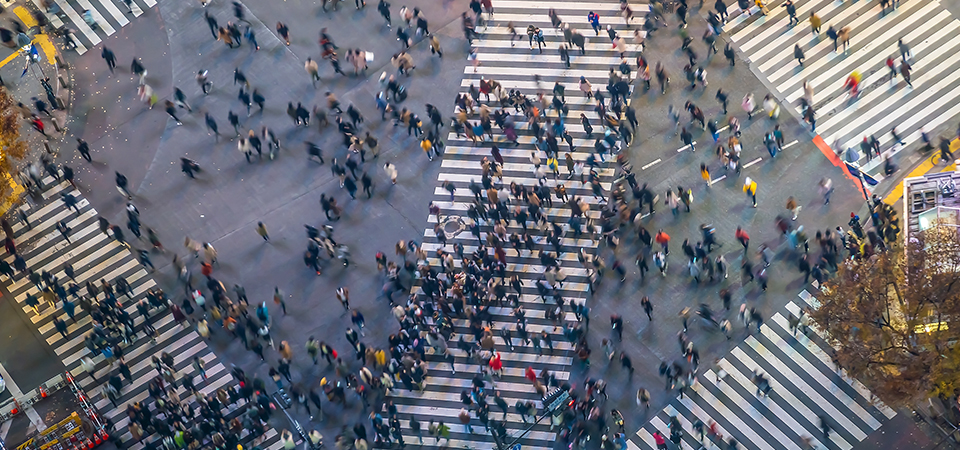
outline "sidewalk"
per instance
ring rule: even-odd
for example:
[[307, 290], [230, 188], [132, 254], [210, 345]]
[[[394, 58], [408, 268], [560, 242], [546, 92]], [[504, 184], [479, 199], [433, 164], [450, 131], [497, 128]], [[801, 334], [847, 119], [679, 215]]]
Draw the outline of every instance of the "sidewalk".
[[[37, 9], [34, 4], [20, 0], [7, 7], [0, 14], [0, 19], [7, 27], [15, 21], [23, 25], [36, 51], [35, 62], [31, 64], [29, 50], [12, 49], [6, 46], [0, 47], [0, 80], [15, 100], [24, 104], [36, 113], [34, 98], [44, 101], [48, 106], [52, 116], [40, 114], [45, 127], [47, 138], [37, 132], [26, 117], [21, 124], [21, 138], [28, 144], [29, 154], [18, 164], [22, 167], [30, 162], [39, 160], [43, 152], [57, 153], [64, 144], [68, 114], [73, 101], [72, 72], [69, 66], [58, 64], [58, 56], [62, 50], [62, 44], [54, 44], [52, 36], [35, 33], [36, 22], [31, 13]], [[0, 205], [0, 211], [5, 211], [11, 206], [7, 203]], [[43, 84], [45, 78], [49, 84], [50, 92], [47, 92]], [[52, 104], [51, 94], [57, 100], [57, 105]]]

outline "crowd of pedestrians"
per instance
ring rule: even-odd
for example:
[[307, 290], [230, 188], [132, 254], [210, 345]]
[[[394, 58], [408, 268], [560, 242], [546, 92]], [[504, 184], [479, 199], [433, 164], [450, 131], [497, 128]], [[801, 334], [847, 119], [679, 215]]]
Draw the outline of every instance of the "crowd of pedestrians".
[[[428, 39], [432, 54], [443, 57], [438, 37], [430, 33], [424, 11], [403, 7], [396, 33], [402, 48], [390, 59], [399, 73], [383, 77], [376, 103], [383, 119], [406, 129], [431, 161], [444, 155], [444, 127], [490, 152], [478, 165], [483, 176], [465, 186], [470, 192], [467, 229], [477, 242], [472, 252], [459, 242], [448, 243], [440, 205], [429, 206], [440, 247], [430, 252], [417, 240], [400, 239], [391, 258], [381, 251], [376, 256], [390, 313], [397, 321], [385, 343], [366, 342], [364, 314], [350, 303], [348, 286], [334, 292], [352, 322], [342, 329], [351, 348], [340, 354], [328, 343], [334, 335], [274, 343], [270, 308], [285, 316], [287, 295], [275, 287], [273, 300], [250, 303], [240, 283], [229, 288], [217, 277], [218, 253], [212, 244], [185, 238], [188, 257], [173, 256], [173, 265], [184, 286], [184, 301], [172, 301], [162, 289], [150, 290], [136, 307], [143, 320], [137, 324], [118, 298], [134, 294], [125, 278], [80, 285], [29, 269], [19, 255], [11, 267], [0, 260], [0, 274], [28, 277], [39, 291], [26, 299], [29, 306], [56, 305], [72, 320], [78, 304], [98, 325], [84, 338], [91, 355], [103, 355], [110, 367], [105, 371], [86, 357], [82, 366], [91, 375], [109, 378], [102, 394], [118, 408], [124, 380], [133, 381], [123, 358], [125, 343], [158, 337], [151, 320], [163, 310], [205, 338], [222, 333], [237, 339], [267, 365], [269, 382], [234, 367], [235, 385], [203, 396], [194, 384], [206, 378], [202, 359], [178, 370], [169, 353], [154, 357], [148, 400], [126, 404], [130, 433], [137, 441], [157, 433], [160, 445], [236, 448], [243, 431], [262, 435], [273, 412], [267, 392], [283, 388], [312, 419], [329, 403], [361, 403], [371, 422], [358, 422], [335, 437], [338, 448], [405, 445], [404, 435], [449, 442], [450, 424], [400, 413], [390, 398], [393, 390], [423, 391], [430, 382], [427, 359], [446, 362], [452, 374], [467, 364], [481, 367], [460, 395], [463, 407], [455, 419], [468, 434], [482, 429], [506, 439], [506, 414], [512, 410], [525, 421], [546, 412], [542, 403], [519, 401], [509, 406], [494, 386], [507, 365], [516, 364], [538, 395], [556, 388], [569, 392], [573, 406], [549, 417], [563, 440], [578, 447], [597, 435], [612, 448], [626, 448], [622, 413], [607, 406], [606, 381], [594, 378], [573, 384], [527, 364], [504, 361], [498, 349], [530, 346], [538, 355], [551, 354], [562, 340], [585, 368], [595, 359], [588, 337], [591, 311], [582, 300], [565, 296], [562, 254], [576, 252], [593, 294], [607, 276], [624, 283], [633, 257], [642, 281], [653, 264], [663, 277], [689, 277], [696, 285], [718, 285], [722, 311], [707, 304], [681, 309], [682, 329], [677, 332], [680, 358], [660, 364], [666, 388], [683, 394], [696, 380], [700, 351], [686, 333], [695, 314], [705, 326], [731, 338], [735, 329], [758, 330], [763, 320], [756, 308], [742, 303], [732, 323], [733, 288], [727, 285], [728, 260], [713, 250], [725, 244], [711, 224], [701, 224], [699, 236], [684, 237], [679, 262], [670, 267], [670, 235], [650, 223], [661, 199], [676, 217], [692, 210], [693, 190], [679, 186], [660, 194], [641, 181], [622, 149], [633, 141], [640, 123], [629, 99], [633, 85], [650, 90], [651, 70], [665, 93], [671, 80], [660, 62], [651, 68], [644, 55], [641, 34], [633, 35], [633, 48], [610, 26], [606, 36], [621, 51], [622, 63], [611, 68], [607, 85], [595, 88], [583, 77], [577, 88], [595, 105], [593, 114], [574, 117], [593, 144], [582, 161], [566, 126], [569, 111], [562, 83], [536, 94], [502, 87], [496, 80], [484, 79], [454, 100], [455, 114], [445, 119], [437, 106], [425, 104], [425, 121], [402, 103], [407, 93], [400, 80], [417, 68], [408, 50], [414, 38]], [[797, 220], [800, 208], [792, 196], [775, 222], [806, 281], [824, 282], [845, 258], [867, 257], [894, 244], [900, 228], [896, 212], [875, 198], [867, 224], [852, 213], [848, 227], [815, 232], [813, 241]], [[335, 93], [327, 91], [324, 108], [289, 102], [286, 109], [294, 127], [335, 124], [348, 157], [330, 159], [330, 169], [353, 200], [361, 190], [370, 199], [374, 192], [373, 162], [380, 156], [379, 139], [363, 129], [366, 119], [354, 105], [342, 106]], [[740, 174], [740, 119], [729, 115], [726, 140], [720, 140], [721, 128], [690, 100], [683, 107], [691, 118], [677, 133], [685, 146], [697, 151], [688, 126], [711, 130], [721, 171]], [[153, 229], [142, 227], [126, 176], [115, 173], [117, 188], [128, 200], [126, 227], [136, 238], [128, 242], [123, 229], [101, 217], [100, 230], [133, 250], [144, 267], [154, 270], [151, 254], [168, 252]], [[348, 246], [335, 240], [332, 225], [306, 226], [305, 266], [321, 276], [324, 254], [346, 268], [351, 264]], [[237, 147], [249, 164], [276, 157], [282, 146], [271, 128], [241, 130], [241, 113], [227, 113]], [[744, 248], [739, 264], [744, 285], [753, 281], [766, 291], [769, 266], [777, 261], [774, 250], [763, 244], [752, 251], [748, 231], [739, 227], [732, 237]], [[502, 146], [519, 143], [520, 135], [531, 138], [536, 148], [531, 155], [535, 184], [503, 183]], [[260, 47], [244, 15], [243, 5], [232, 3], [236, 20], [222, 26], [204, 11], [212, 36], [233, 49], [244, 39], [256, 52]], [[628, 351], [622, 348], [623, 318], [610, 316], [612, 335], [601, 340], [603, 360], [619, 363], [627, 377], [635, 371]], [[318, 364], [321, 357], [334, 372], [312, 387], [292, 383], [291, 364], [296, 358]], [[473, 0], [460, 19], [468, 42], [481, 36], [477, 28], [494, 15], [491, 0]], [[530, 332], [521, 297], [532, 292], [547, 306], [545, 316], [559, 332]], [[243, 111], [262, 113], [266, 99], [237, 67], [233, 81]], [[683, 69], [692, 89], [707, 87], [707, 75], [685, 30], [680, 33], [681, 50], [690, 63]], [[538, 259], [545, 272], [533, 284], [507, 273], [508, 252]], [[550, 11], [551, 21], [565, 39], [556, 50], [568, 68], [574, 47], [583, 52], [585, 37]], [[704, 39], [709, 57], [726, 16], [726, 6], [718, 0]], [[134, 57], [130, 71], [139, 78], [140, 98], [151, 107], [158, 102], [141, 61]], [[321, 56], [342, 76], [336, 46], [325, 28], [320, 31]], [[666, 24], [665, 4], [654, 2], [641, 27], [651, 34]], [[163, 110], [180, 125], [179, 108], [194, 113], [185, 94], [177, 88]], [[319, 199], [326, 219], [334, 223], [345, 213], [334, 198], [325, 194]], [[771, 157], [783, 150], [783, 134], [777, 125], [763, 138]], [[572, 248], [563, 242], [569, 237], [602, 243], [598, 254]], [[366, 52], [348, 48], [346, 55], [358, 75], [366, 69]], [[528, 44], [543, 54], [546, 45], [542, 29], [527, 27]], [[492, 308], [509, 308], [514, 323], [495, 329]], [[757, 181], [745, 176], [742, 189], [752, 206], [757, 207]], [[206, 71], [198, 68], [196, 80], [203, 96], [215, 88]], [[664, 317], [646, 295], [639, 302], [650, 321]], [[304, 66], [311, 83], [322, 82], [318, 62], [308, 58]], [[307, 141], [307, 158], [321, 165], [327, 163], [319, 146]], [[43, 161], [44, 170], [59, 180], [73, 169]], [[191, 178], [202, 172], [198, 163], [183, 157], [180, 169]], [[609, 189], [601, 178], [609, 157], [618, 179]], [[780, 106], [768, 95], [761, 104], [768, 118], [775, 119]], [[216, 140], [222, 137], [217, 120], [207, 112], [203, 122]], [[748, 121], [758, 112], [752, 93], [741, 102]], [[388, 26], [393, 26], [390, 3], [380, 0], [377, 9]], [[397, 183], [397, 167], [389, 161], [382, 166], [384, 179]], [[600, 17], [591, 11], [587, 18], [599, 40], [603, 29]], [[817, 187], [828, 204], [833, 183], [824, 177]], [[638, 408], [649, 407], [650, 392], [642, 387], [637, 393]], [[229, 405], [242, 405], [247, 412], [227, 420], [224, 415]], [[556, 202], [566, 206], [568, 218], [546, 212]], [[278, 22], [277, 35], [289, 46], [290, 28]], [[676, 7], [679, 25], [686, 26], [686, 1]], [[269, 244], [268, 226], [259, 221], [254, 231]], [[64, 192], [62, 202], [79, 213], [76, 197]], [[181, 400], [174, 389], [182, 383], [195, 401]], [[70, 325], [59, 316], [53, 324], [66, 337]], [[446, 180], [441, 185], [455, 201], [458, 186]], [[103, 56], [112, 71], [116, 64], [113, 52], [104, 47]], [[763, 375], [754, 376], [760, 393], [770, 392]], [[633, 20], [630, 4], [620, 3], [625, 22]], [[720, 89], [715, 96], [727, 115], [727, 95]], [[90, 162], [89, 146], [80, 139], [77, 150]], [[702, 164], [701, 175], [709, 187], [711, 165]], [[34, 183], [42, 184], [38, 167], [27, 170]], [[620, 244], [630, 235], [638, 236], [635, 249]], [[10, 230], [5, 244], [11, 254], [17, 255]], [[723, 53], [734, 64], [730, 46]], [[66, 223], [59, 232], [69, 241]], [[671, 437], [678, 442], [679, 421]], [[802, 48], [795, 51], [802, 65]]]

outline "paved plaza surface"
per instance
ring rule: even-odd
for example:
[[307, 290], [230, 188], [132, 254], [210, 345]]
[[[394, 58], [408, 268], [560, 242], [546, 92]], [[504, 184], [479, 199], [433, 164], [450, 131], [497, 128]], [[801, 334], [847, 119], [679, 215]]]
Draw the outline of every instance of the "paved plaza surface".
[[[337, 379], [334, 368], [323, 361], [315, 366], [302, 347], [310, 335], [331, 344], [353, 374], [361, 367], [343, 333], [352, 324], [334, 296], [337, 287], [349, 287], [351, 306], [366, 315], [365, 345], [381, 349], [397, 328], [374, 257], [378, 251], [397, 262], [397, 240], [421, 242], [436, 266], [435, 250], [441, 247], [427, 205], [439, 205], [448, 234], [465, 218], [473, 196], [467, 184], [482, 177], [481, 160], [492, 159], [489, 136], [477, 145], [449, 130], [455, 97], [490, 79], [534, 97], [562, 82], [569, 111], [565, 126], [576, 149], [559, 148], [584, 162], [594, 145], [577, 119], [583, 112], [601, 132], [594, 104], [577, 90], [581, 75], [601, 89], [621, 59], [603, 30], [596, 36], [586, 18], [591, 10], [627, 40], [626, 57], [636, 71], [634, 33], [650, 6], [630, 2], [637, 19], [625, 25], [617, 2], [493, 1], [495, 10], [473, 44], [480, 65], [472, 65], [459, 20], [467, 2], [408, 2], [404, 6], [421, 8], [443, 49], [443, 58], [431, 54], [428, 40], [414, 34], [409, 52], [417, 67], [408, 75], [399, 75], [389, 59], [403, 47], [396, 37], [401, 3], [392, 4], [393, 28], [386, 27], [372, 0], [361, 10], [350, 1], [327, 13], [315, 2], [244, 2], [243, 10], [261, 48], [256, 52], [246, 40], [235, 50], [213, 39], [203, 14], [207, 12], [221, 24], [237, 20], [229, 2], [135, 1], [130, 12], [122, 2], [95, 5], [106, 25], [96, 30], [75, 26], [82, 51], [64, 53], [74, 68], [75, 102], [58, 161], [76, 169], [77, 189], [48, 177], [43, 195], [23, 206], [34, 228], [13, 224], [29, 264], [59, 274], [69, 262], [82, 280], [126, 278], [135, 291], [123, 306], [136, 316], [135, 303], [157, 285], [179, 304], [186, 295], [171, 263], [174, 253], [185, 259], [200, 286], [200, 264], [182, 244], [185, 236], [214, 245], [219, 255], [212, 275], [227, 286], [244, 285], [251, 304], [268, 304], [274, 342], [288, 341], [293, 349], [293, 386], [317, 390], [320, 378]], [[667, 276], [661, 278], [648, 253], [651, 270], [643, 281], [634, 263], [643, 249], [629, 225], [617, 248], [567, 231], [562, 240], [563, 298], [589, 307], [590, 367], [581, 366], [567, 338], [550, 320], [535, 287], [545, 272], [540, 258], [506, 248], [506, 272], [522, 279], [528, 333], [548, 332], [556, 348], [541, 357], [533, 347], [494, 341], [505, 367], [503, 377], [486, 382], [511, 405], [505, 423], [511, 442], [525, 427], [513, 404], [540, 398], [523, 374], [527, 367], [552, 371], [557, 379], [582, 389], [585, 379], [603, 378], [609, 385], [604, 408], [622, 411], [628, 447], [655, 448], [652, 434], [677, 415], [685, 430], [683, 448], [697, 448], [693, 421], [712, 421], [747, 448], [798, 448], [801, 437], [813, 437], [822, 448], [865, 448], [879, 433], [910, 434], [912, 423], [872, 400], [868, 389], [830, 366], [829, 349], [815, 331], [794, 338], [785, 319], [815, 301], [816, 291], [796, 268], [799, 254], [774, 227], [790, 195], [803, 207], [794, 225], [803, 225], [808, 235], [847, 224], [851, 212], [862, 213], [865, 202], [859, 187], [823, 151], [796, 112], [796, 82], [809, 76], [823, 83], [823, 103], [843, 77], [825, 38], [808, 51], [807, 73], [794, 72], [788, 47], [798, 36], [780, 33], [787, 19], [783, 8], [772, 7], [770, 16], [741, 18], [730, 4], [731, 19], [717, 43], [721, 54], [709, 56], [701, 37], [707, 26], [693, 1], [687, 31], [710, 84], [688, 90], [676, 16], [666, 16], [670, 26], [642, 36], [651, 70], [660, 61], [672, 79], [665, 94], [633, 82], [629, 102], [640, 119], [634, 142], [623, 150], [639, 181], [661, 196], [656, 213], [639, 220], [653, 234], [662, 229], [672, 237]], [[151, 354], [170, 351], [185, 374], [194, 355], [204, 358], [210, 378], [197, 386], [206, 392], [234, 383], [229, 374], [232, 364], [264, 379], [280, 355], [268, 348], [265, 362], [221, 330], [206, 340], [164, 312], [153, 317], [161, 338], [133, 342], [129, 358], [137, 382], [125, 388], [121, 403], [147, 398]], [[408, 419], [444, 421], [452, 427], [450, 446], [490, 449], [493, 439], [474, 416], [472, 434], [460, 426], [461, 390], [469, 390], [480, 366], [450, 342], [456, 374], [443, 357], [427, 352], [428, 378], [424, 392], [407, 391], [399, 382], [392, 394], [408, 445], [419, 444]], [[352, 104], [366, 117], [359, 129], [380, 139], [381, 154], [359, 165], [376, 183], [370, 199], [362, 191], [352, 200], [329, 166], [350, 156], [335, 125], [297, 127], [285, 113], [288, 102], [327, 109], [326, 92], [334, 92], [345, 109]], [[0, 287], [15, 312], [1, 319], [49, 345], [43, 349], [77, 374], [92, 319], [81, 316], [65, 338], [51, 324], [62, 311], [44, 308], [36, 314], [22, 302], [34, 286], [20, 277]], [[886, 149], [890, 135], [880, 125], [892, 111], [925, 109], [925, 100], [901, 99], [884, 87], [865, 92], [860, 104], [819, 118], [817, 142], [854, 141], [871, 126]], [[397, 108], [408, 107], [430, 127], [424, 104], [433, 104], [443, 113], [445, 153], [430, 162], [409, 130], [381, 118], [375, 102], [381, 74], [396, 75], [410, 95]], [[704, 303], [735, 324], [731, 340], [691, 319], [687, 334], [699, 349], [698, 385], [683, 398], [664, 388], [658, 365], [683, 360], [677, 342], [681, 309]], [[951, 5], [906, 1], [885, 19], [863, 14], [876, 4], [860, 3], [797, 5], [824, 11], [823, 17], [857, 17], [865, 33], [883, 34], [882, 48], [897, 44], [888, 24], [941, 18], [948, 27]], [[156, 272], [139, 264], [134, 252], [150, 245], [129, 235], [131, 251], [97, 228], [98, 215], [126, 230], [126, 199], [114, 188], [115, 171], [127, 175], [144, 226], [154, 229], [168, 251], [151, 255]], [[697, 283], [687, 274], [681, 241], [700, 242], [700, 224], [712, 225], [729, 268], [729, 278]], [[723, 128], [731, 115], [742, 121], [742, 174], [720, 167], [710, 133], [692, 122], [683, 105], [689, 100]], [[510, 182], [533, 186], [538, 182], [529, 154], [537, 149], [522, 115], [515, 116], [521, 134], [517, 146], [495, 135], [504, 160], [501, 199], [509, 197]], [[347, 406], [326, 402], [322, 422], [296, 406], [288, 412], [307, 429], [319, 429], [330, 446], [343, 428], [367, 420], [370, 411], [351, 392]], [[350, 247], [351, 264], [324, 259], [322, 276], [303, 265], [305, 226], [332, 225], [336, 241]], [[280, 138], [279, 156], [248, 163], [238, 149], [227, 111], [240, 115], [240, 132], [267, 126]], [[145, 80], [163, 100], [179, 87], [194, 111], [177, 110], [182, 126], [165, 114], [162, 101], [151, 110], [137, 96], [138, 81], [128, 66], [137, 57], [148, 71]], [[742, 248], [733, 236], [738, 225], [751, 234], [748, 256], [759, 270], [758, 245], [767, 244], [773, 255], [767, 290], [741, 279]], [[571, 68], [565, 68], [556, 48], [564, 39], [547, 16], [551, 6], [564, 22], [588, 36], [583, 55], [571, 50]], [[588, 274], [576, 257], [580, 249], [626, 267], [626, 280], [609, 270], [595, 293], [588, 293]], [[738, 103], [750, 91], [759, 102], [770, 91], [785, 107], [776, 123], [760, 112], [750, 121]], [[604, 206], [577, 177], [567, 181], [562, 158], [559, 179], [547, 176], [547, 187], [562, 183], [589, 206], [588, 216], [599, 217]], [[555, 448], [565, 444], [544, 420], [518, 441], [525, 448]], [[922, 125], [952, 136], [944, 108], [915, 117], [907, 132], [912, 145]], [[236, 67], [266, 100], [265, 107], [248, 109], [237, 99]], [[338, 75], [321, 55], [318, 39], [322, 27], [334, 39], [346, 76]], [[691, 211], [674, 215], [662, 199], [680, 186], [693, 192]], [[736, 317], [740, 303], [757, 308], [765, 324], [751, 337]], [[600, 341], [606, 337], [633, 360], [634, 373], [604, 359]], [[912, 43], [917, 59], [948, 73], [933, 43]], [[915, 88], [937, 102], [940, 83], [916, 64]], [[374, 54], [366, 72], [355, 75], [344, 54], [352, 47]], [[772, 158], [761, 141], [778, 122], [784, 132], [784, 151]], [[757, 399], [749, 377], [756, 367], [772, 379], [773, 395]], [[517, 320], [510, 308], [492, 308], [492, 328], [515, 330]], [[344, 210], [341, 220], [327, 221], [319, 204], [321, 194], [335, 197]], [[604, 191], [614, 186], [617, 168], [608, 155], [597, 171]], [[543, 212], [561, 225], [569, 218], [571, 207], [556, 199]], [[96, 402], [125, 432], [124, 410], [100, 396]], [[478, 239], [465, 228], [447, 238], [472, 254]], [[530, 23], [544, 30], [545, 49], [531, 48], [524, 31]], [[263, 446], [280, 446], [277, 433], [291, 425], [279, 414]], [[203, 170], [192, 180], [180, 172], [180, 157], [195, 159]], [[757, 209], [740, 189], [746, 176], [758, 183]], [[835, 191], [828, 206], [816, 186], [823, 176], [833, 179]], [[76, 137], [91, 144], [93, 163], [84, 162], [73, 148]], [[60, 191], [82, 198], [78, 215], [57, 200]], [[303, 67], [308, 57], [319, 62], [321, 80], [314, 86]], [[63, 242], [54, 225], [65, 218], [73, 227], [74, 242]], [[204, 97], [195, 79], [198, 70], [208, 70], [213, 89]], [[848, 58], [877, 59], [880, 49], [855, 46]], [[112, 74], [99, 54], [104, 45], [117, 55], [118, 67]], [[910, 144], [897, 155], [902, 174], [913, 169]], [[305, 141], [323, 148], [324, 165], [308, 159]], [[636, 389], [647, 388], [653, 397], [649, 409], [635, 405]], [[733, 309], [724, 312], [717, 292], [726, 287], [733, 293]], [[613, 338], [609, 317], [623, 316], [623, 340]], [[839, 432], [820, 442], [819, 415]], [[648, 320], [638, 303], [643, 295], [654, 302], [653, 320]], [[691, 130], [697, 151], [680, 142], [679, 128]], [[216, 120], [221, 135], [218, 140], [203, 123], [207, 112]], [[383, 168], [385, 161], [396, 165], [400, 176], [393, 186]], [[290, 46], [276, 35], [277, 21], [290, 27]], [[717, 88], [728, 93], [729, 115], [714, 98]], [[732, 68], [721, 52], [728, 42], [737, 52]], [[286, 314], [272, 301], [275, 287], [284, 293]], [[542, 230], [529, 228], [541, 248], [550, 247]], [[102, 382], [84, 376], [80, 382], [97, 394]], [[466, 321], [456, 320], [454, 329], [472, 339]], [[268, 227], [269, 243], [256, 234], [258, 221]], [[26, 366], [41, 373], [52, 358]], [[521, 35], [514, 43], [507, 28], [511, 21]], [[710, 182], [701, 179], [700, 163], [710, 168]], [[458, 187], [453, 197], [441, 185], [449, 180]], [[563, 322], [576, 323], [575, 314], [566, 308]]]

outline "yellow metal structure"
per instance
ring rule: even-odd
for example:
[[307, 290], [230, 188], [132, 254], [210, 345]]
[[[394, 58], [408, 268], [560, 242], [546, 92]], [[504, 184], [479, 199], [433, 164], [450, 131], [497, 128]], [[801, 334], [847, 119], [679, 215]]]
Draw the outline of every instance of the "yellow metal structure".
[[66, 442], [72, 435], [81, 432], [82, 420], [77, 412], [73, 412], [70, 416], [55, 425], [49, 427], [43, 431], [37, 436], [28, 440], [16, 448], [16, 450], [47, 450], [51, 448], [62, 448], [62, 446], [57, 446], [62, 442]]

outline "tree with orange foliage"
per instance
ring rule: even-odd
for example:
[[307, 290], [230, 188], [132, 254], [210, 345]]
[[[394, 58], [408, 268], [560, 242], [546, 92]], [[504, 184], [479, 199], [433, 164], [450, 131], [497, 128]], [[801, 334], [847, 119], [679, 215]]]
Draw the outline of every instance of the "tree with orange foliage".
[[5, 88], [0, 87], [0, 178], [6, 178], [0, 182], [0, 204], [5, 204], [16, 191], [14, 189], [17, 171], [16, 163], [25, 157], [28, 149], [26, 144], [21, 138], [20, 134], [21, 122], [20, 113], [17, 107], [17, 103]]
[[904, 250], [879, 253], [866, 260], [849, 260], [840, 265], [837, 276], [824, 284], [822, 292], [816, 297], [822, 305], [808, 314], [836, 350], [835, 359], [851, 377], [858, 379], [871, 388], [876, 395], [891, 407], [912, 407], [918, 402], [937, 395], [952, 396], [955, 388], [960, 387], [960, 304], [960, 234], [955, 226], [940, 225], [912, 235]]

